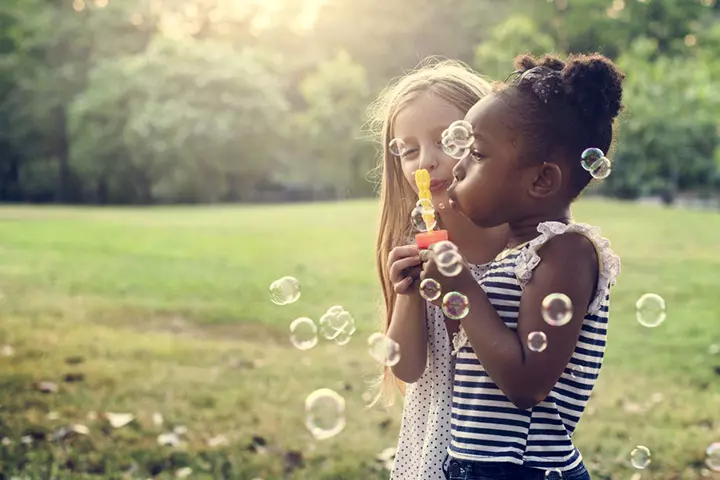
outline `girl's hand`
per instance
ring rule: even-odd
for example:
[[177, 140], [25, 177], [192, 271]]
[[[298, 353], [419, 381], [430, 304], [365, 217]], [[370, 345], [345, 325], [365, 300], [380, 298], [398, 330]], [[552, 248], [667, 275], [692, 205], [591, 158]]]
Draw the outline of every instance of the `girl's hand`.
[[414, 245], [406, 245], [393, 248], [389, 255], [387, 266], [390, 280], [396, 293], [402, 295], [406, 295], [413, 290], [413, 285], [419, 280], [421, 269], [421, 264], [420, 253], [418, 247]]
[[419, 277], [421, 281], [427, 278], [431, 278], [439, 282], [441, 286], [442, 295], [432, 303], [438, 305], [442, 304], [442, 299], [445, 294], [452, 291], [457, 291], [463, 293], [467, 293], [470, 286], [477, 284], [472, 274], [468, 264], [464, 257], [460, 256], [461, 270], [457, 275], [451, 276], [446, 276], [442, 274], [436, 262], [436, 254], [431, 250], [421, 250], [420, 257], [422, 261], [422, 271]]

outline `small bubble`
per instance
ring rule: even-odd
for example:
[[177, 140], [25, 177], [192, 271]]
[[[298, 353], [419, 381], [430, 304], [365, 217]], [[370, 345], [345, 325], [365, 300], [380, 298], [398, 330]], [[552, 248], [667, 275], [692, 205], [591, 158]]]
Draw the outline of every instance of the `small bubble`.
[[438, 254], [437, 253], [435, 259], [437, 266], [439, 272], [446, 277], [453, 277], [459, 275], [463, 268], [463, 263], [461, 255], [457, 251], [449, 250]]
[[301, 317], [294, 320], [290, 325], [291, 338], [290, 338], [293, 345], [300, 350], [308, 350], [314, 347], [318, 343], [317, 332], [317, 328], [314, 322], [309, 318], [305, 317]]
[[453, 320], [459, 320], [467, 316], [469, 312], [469, 302], [468, 297], [458, 292], [449, 292], [443, 297], [442, 306], [442, 310], [446, 317]]
[[636, 303], [636, 318], [641, 325], [651, 328], [656, 327], [663, 323], [667, 317], [666, 310], [666, 305], [664, 299], [659, 295], [652, 293], [646, 293], [639, 298]]
[[349, 338], [356, 330], [355, 320], [350, 313], [341, 306], [336, 305], [329, 308], [327, 312], [321, 317], [318, 323], [320, 335], [327, 340], [335, 340], [339, 345], [343, 345], [349, 343]]
[[400, 347], [398, 343], [384, 334], [378, 332], [373, 334], [368, 338], [369, 352], [371, 356], [381, 364], [385, 366], [391, 367], [397, 364], [400, 359]]
[[630, 455], [631, 459], [631, 463], [634, 468], [639, 469], [644, 469], [648, 467], [651, 462], [651, 454], [650, 450], [646, 446], [638, 445], [632, 450]]
[[546, 296], [541, 303], [543, 320], [550, 325], [557, 327], [566, 325], [572, 318], [573, 311], [571, 299], [567, 295], [560, 293], [553, 293]]
[[423, 207], [417, 206], [411, 211], [411, 220], [413, 228], [418, 231], [422, 233], [426, 232], [435, 228], [437, 222], [434, 216], [434, 210], [430, 211], [425, 210]]
[[434, 206], [431, 200], [432, 199], [425, 198], [421, 198], [416, 202], [416, 206], [421, 208], [423, 213], [427, 213], [434, 214]]
[[438, 209], [441, 210], [445, 210], [446, 206], [443, 202], [440, 202], [438, 205]]
[[447, 240], [442, 240], [431, 245], [430, 250], [437, 254], [439, 254], [443, 252], [452, 250], [453, 251], [458, 251], [457, 246], [453, 243]]
[[612, 166], [611, 162], [607, 157], [603, 157], [601, 160], [596, 163], [590, 173], [593, 178], [599, 180], [607, 178], [610, 174], [612, 170]]
[[706, 456], [705, 463], [708, 468], [713, 472], [720, 472], [720, 442], [715, 442], [708, 446], [706, 450]]
[[305, 408], [306, 416], [305, 423], [306, 427], [317, 440], [324, 440], [332, 437], [340, 433], [344, 428], [346, 423], [345, 416], [345, 399], [333, 390], [323, 388], [313, 392], [305, 399]]
[[394, 138], [389, 142], [388, 147], [389, 150], [392, 155], [399, 157], [407, 150], [407, 147], [403, 140], [399, 138]]
[[301, 288], [300, 283], [295, 277], [286, 276], [272, 282], [269, 288], [271, 301], [277, 305], [284, 305], [296, 302], [301, 297]]
[[441, 287], [440, 283], [436, 280], [431, 278], [425, 278], [420, 284], [419, 291], [420, 289], [420, 295], [426, 300], [431, 302], [439, 298], [441, 294]]
[[334, 341], [337, 345], [342, 346], [346, 345], [350, 342], [352, 335], [346, 331], [342, 330], [334, 337]]
[[584, 367], [580, 365], [576, 365], [572, 368], [571, 372], [571, 376], [574, 378], [584, 378], [586, 374]]
[[596, 163], [600, 161], [604, 157], [604, 153], [601, 149], [597, 148], [588, 148], [583, 151], [581, 155], [581, 164], [583, 168], [587, 171], [592, 171], [595, 167]]
[[540, 352], [544, 351], [547, 347], [547, 337], [545, 333], [541, 331], [537, 331], [535, 332], [531, 332], [528, 336], [527, 344], [529, 349], [534, 352]]

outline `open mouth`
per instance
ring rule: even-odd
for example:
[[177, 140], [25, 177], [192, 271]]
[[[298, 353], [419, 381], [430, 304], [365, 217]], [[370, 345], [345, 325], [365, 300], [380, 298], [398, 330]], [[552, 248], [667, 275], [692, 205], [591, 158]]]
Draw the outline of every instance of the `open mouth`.
[[435, 179], [431, 181], [430, 186], [430, 190], [434, 193], [442, 191], [446, 191], [450, 183], [450, 182], [442, 180], [437, 180]]

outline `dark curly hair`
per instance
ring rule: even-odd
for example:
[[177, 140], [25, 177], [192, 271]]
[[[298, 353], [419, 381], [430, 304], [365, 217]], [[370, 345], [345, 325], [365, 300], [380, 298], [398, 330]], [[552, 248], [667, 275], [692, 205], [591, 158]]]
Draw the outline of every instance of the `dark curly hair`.
[[622, 109], [622, 82], [625, 76], [610, 60], [602, 55], [596, 53], [588, 55], [571, 55], [564, 61], [555, 56], [547, 55], [538, 59], [528, 55], [519, 56], [515, 60], [516, 70], [506, 82], [500, 85], [495, 94], [514, 110], [516, 119], [510, 127], [520, 134], [523, 156], [528, 161], [543, 161], [551, 155], [559, 155], [567, 159], [571, 174], [572, 198], [576, 197], [590, 182], [591, 176], [581, 165], [580, 158], [582, 151], [590, 147], [598, 148], [607, 153], [612, 144], [614, 120]]

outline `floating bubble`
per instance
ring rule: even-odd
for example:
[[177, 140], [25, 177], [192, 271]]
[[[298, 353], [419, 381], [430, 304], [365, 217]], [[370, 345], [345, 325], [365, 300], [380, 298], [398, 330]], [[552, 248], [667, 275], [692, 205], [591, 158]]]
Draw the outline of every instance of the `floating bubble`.
[[442, 202], [441, 201], [438, 205], [438, 209], [440, 210], [444, 210], [446, 207], [446, 205]]
[[474, 140], [472, 125], [468, 122], [463, 120], [457, 120], [450, 125], [443, 133], [443, 138], [445, 138], [460, 148], [468, 148], [473, 144]]
[[306, 427], [317, 440], [324, 440], [332, 437], [340, 433], [344, 428], [346, 423], [345, 416], [345, 399], [333, 390], [323, 388], [313, 392], [305, 399], [305, 408], [306, 416], [305, 423]]
[[612, 166], [611, 162], [607, 157], [603, 157], [594, 165], [592, 170], [590, 170], [590, 173], [593, 178], [599, 180], [607, 178], [610, 174], [612, 170]]
[[414, 229], [422, 233], [426, 232], [435, 228], [437, 222], [434, 216], [429, 225], [426, 222], [426, 218], [430, 212], [424, 211], [423, 207], [416, 206], [411, 213], [411, 218], [412, 224]]
[[557, 327], [566, 325], [572, 318], [573, 311], [571, 299], [567, 295], [560, 293], [553, 293], [546, 296], [543, 300], [541, 306], [542, 314], [543, 318], [547, 324]]
[[321, 336], [328, 340], [336, 340], [336, 343], [343, 345], [349, 342], [349, 338], [356, 330], [355, 320], [350, 313], [341, 306], [336, 305], [329, 308], [327, 312], [322, 316], [318, 322], [319, 330]]
[[552, 470], [547, 470], [545, 473], [545, 479], [550, 480], [561, 480], [563, 479], [563, 475], [561, 470], [557, 469], [550, 469]]
[[534, 331], [536, 332], [531, 332], [528, 336], [527, 344], [529, 349], [534, 352], [540, 352], [544, 351], [547, 347], [547, 337], [545, 333], [541, 331]]
[[442, 306], [442, 310], [446, 317], [453, 320], [459, 320], [466, 317], [469, 312], [469, 302], [468, 297], [458, 292], [449, 292], [443, 297]]
[[269, 288], [271, 301], [278, 305], [284, 305], [296, 302], [301, 297], [301, 290], [300, 283], [295, 277], [286, 276], [272, 282]]
[[720, 442], [715, 442], [708, 446], [706, 450], [706, 456], [705, 463], [708, 468], [709, 469], [714, 472], [720, 472]]
[[293, 345], [300, 350], [308, 350], [314, 347], [318, 343], [317, 328], [314, 322], [309, 318], [305, 317], [301, 317], [294, 320], [290, 325], [290, 330], [291, 334], [290, 338]]
[[346, 331], [342, 330], [335, 336], [333, 340], [337, 345], [342, 346], [348, 344], [351, 339], [352, 335]]
[[453, 251], [458, 251], [457, 246], [453, 243], [447, 240], [444, 240], [434, 243], [430, 246], [430, 250], [438, 254], [443, 252], [452, 250]]
[[389, 142], [388, 147], [391, 154], [398, 157], [402, 156], [407, 149], [407, 147], [403, 140], [399, 138], [394, 138]]
[[634, 468], [639, 469], [644, 469], [648, 467], [651, 462], [651, 452], [646, 446], [638, 445], [632, 450], [630, 455], [631, 459], [631, 463]]
[[453, 277], [459, 275], [463, 269], [462, 257], [455, 251], [448, 251], [442, 253], [437, 256], [436, 262], [438, 270], [444, 277]]
[[400, 347], [398, 343], [384, 334], [378, 332], [371, 335], [368, 339], [369, 352], [371, 356], [381, 364], [385, 366], [391, 367], [397, 364], [400, 359]]
[[636, 303], [636, 318], [641, 325], [651, 328], [656, 327], [663, 323], [667, 317], [665, 300], [659, 295], [652, 293], [646, 293], [639, 298]]
[[591, 171], [595, 168], [596, 162], [600, 161], [604, 157], [604, 153], [601, 149], [597, 148], [587, 148], [582, 152], [581, 157], [581, 164], [583, 168], [587, 171]]
[[441, 294], [441, 287], [440, 283], [436, 280], [431, 278], [425, 278], [420, 284], [419, 290], [422, 297], [426, 300], [432, 302], [439, 298]]
[[586, 374], [584, 367], [580, 365], [577, 365], [572, 368], [571, 372], [571, 376], [574, 378], [584, 378]]

